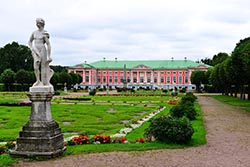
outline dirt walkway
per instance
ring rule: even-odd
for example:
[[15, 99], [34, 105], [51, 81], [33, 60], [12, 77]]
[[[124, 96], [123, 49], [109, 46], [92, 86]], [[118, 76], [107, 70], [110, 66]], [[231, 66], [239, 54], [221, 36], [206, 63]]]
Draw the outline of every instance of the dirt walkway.
[[207, 144], [202, 146], [184, 149], [167, 149], [146, 151], [118, 152], [104, 153], [86, 154], [70, 156], [47, 161], [35, 162], [24, 162], [20, 161], [16, 166], [34, 167], [74, 167], [78, 166], [87, 167], [144, 167], [148, 166], [153, 167], [153, 166], [162, 167], [245, 167], [250, 166], [250, 113], [245, 112], [224, 104], [216, 100], [209, 98], [210, 97], [199, 96], [199, 102], [203, 112], [205, 125], [207, 129]]

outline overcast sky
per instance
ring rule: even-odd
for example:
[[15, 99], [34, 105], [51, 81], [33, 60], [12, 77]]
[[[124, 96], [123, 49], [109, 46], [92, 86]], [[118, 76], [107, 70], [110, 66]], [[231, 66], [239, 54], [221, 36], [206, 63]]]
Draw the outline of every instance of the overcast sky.
[[35, 22], [36, 18], [40, 17], [45, 20], [45, 28], [50, 34], [50, 39], [52, 47], [52, 53], [53, 65], [73, 65], [81, 63], [85, 61], [89, 63], [100, 60], [104, 57], [109, 60], [114, 60], [116, 57], [121, 60], [149, 60], [153, 59], [157, 60], [166, 59], [183, 59], [186, 57], [191, 60], [199, 60], [206, 57], [211, 58], [216, 54], [220, 52], [225, 52], [230, 54], [240, 39], [244, 39], [250, 35], [250, 0], [134, 0], [0, 0], [0, 47], [17, 40], [17, 43], [27, 45], [28, 40], [32, 32], [37, 29]]

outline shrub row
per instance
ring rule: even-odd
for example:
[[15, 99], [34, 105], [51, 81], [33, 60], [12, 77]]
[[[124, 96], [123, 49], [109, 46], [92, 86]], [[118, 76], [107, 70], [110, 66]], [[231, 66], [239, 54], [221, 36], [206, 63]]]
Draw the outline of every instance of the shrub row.
[[172, 143], [183, 144], [188, 143], [191, 139], [194, 132], [194, 131], [189, 120], [189, 119], [192, 120], [196, 119], [196, 115], [197, 115], [196, 111], [194, 108], [194, 102], [196, 98], [192, 93], [188, 93], [184, 96], [179, 104], [175, 106], [170, 109], [169, 115], [167, 115], [152, 119], [149, 126], [146, 130], [144, 135], [148, 138], [152, 138], [153, 137], [158, 141], [168, 143]]
[[75, 98], [67, 97], [62, 98], [65, 100], [71, 100], [84, 101], [90, 101], [92, 99], [90, 98]]
[[33, 104], [30, 102], [8, 102], [4, 103], [0, 103], [0, 106], [30, 106]]

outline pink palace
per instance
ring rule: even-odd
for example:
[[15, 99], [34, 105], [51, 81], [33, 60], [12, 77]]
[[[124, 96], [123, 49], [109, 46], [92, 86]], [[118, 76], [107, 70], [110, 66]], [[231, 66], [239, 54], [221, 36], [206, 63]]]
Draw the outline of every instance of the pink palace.
[[68, 73], [73, 72], [81, 75], [83, 79], [79, 87], [86, 88], [91, 88], [91, 89], [99, 87], [102, 88], [113, 88], [118, 87], [137, 88], [141, 87], [153, 89], [170, 89], [174, 87], [181, 88], [187, 88], [188, 90], [195, 89], [195, 86], [191, 84], [190, 77], [193, 71], [197, 70], [201, 70], [206, 71], [210, 66], [203, 64], [197, 63], [193, 61], [185, 59], [183, 60], [118, 60], [106, 60], [105, 58], [102, 60], [91, 63], [78, 64], [74, 66], [68, 67]]

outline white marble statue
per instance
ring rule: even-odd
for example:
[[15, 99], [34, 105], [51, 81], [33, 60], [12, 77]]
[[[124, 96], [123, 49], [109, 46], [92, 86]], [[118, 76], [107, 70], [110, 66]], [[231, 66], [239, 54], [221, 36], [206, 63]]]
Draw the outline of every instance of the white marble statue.
[[38, 30], [34, 31], [31, 36], [29, 40], [28, 44], [32, 52], [32, 54], [34, 61], [34, 71], [36, 79], [36, 81], [33, 85], [33, 87], [38, 86], [53, 86], [50, 84], [50, 80], [54, 73], [52, 69], [50, 69], [49, 64], [52, 60], [50, 56], [51, 52], [51, 47], [49, 39], [49, 33], [45, 30], [44, 29], [45, 22], [42, 18], [37, 18], [36, 21], [36, 25], [38, 28]]

